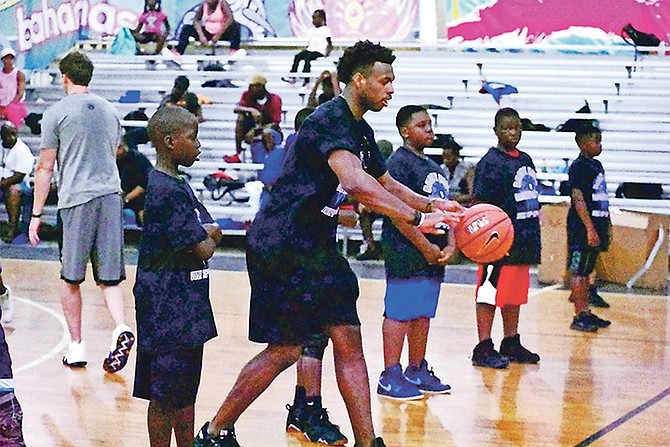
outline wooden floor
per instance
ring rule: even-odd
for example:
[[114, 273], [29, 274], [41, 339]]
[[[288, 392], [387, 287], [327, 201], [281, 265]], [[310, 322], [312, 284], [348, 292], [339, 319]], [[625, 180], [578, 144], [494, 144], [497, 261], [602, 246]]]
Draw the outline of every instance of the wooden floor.
[[[470, 356], [476, 337], [471, 285], [445, 285], [430, 335], [427, 359], [439, 377], [452, 385], [451, 395], [434, 396], [415, 403], [396, 403], [372, 396], [375, 427], [388, 446], [589, 446], [669, 446], [670, 438], [670, 322], [667, 296], [606, 294], [613, 307], [599, 313], [614, 322], [611, 327], [593, 335], [570, 331], [571, 306], [567, 303], [567, 292], [553, 288], [533, 290], [529, 304], [522, 309], [520, 331], [525, 344], [543, 356], [539, 366], [513, 365], [505, 372], [471, 367]], [[24, 433], [29, 447], [147, 446], [146, 402], [131, 397], [135, 355], [118, 375], [105, 374], [100, 366], [110, 342], [111, 323], [99, 293], [90, 280], [84, 284], [84, 334], [89, 346], [89, 367], [73, 371], [60, 364], [68, 337], [58, 298], [58, 263], [45, 261], [3, 260], [3, 278], [14, 289], [17, 300], [15, 321], [5, 328], [14, 364], [17, 394], [24, 410]], [[211, 418], [245, 362], [261, 349], [246, 340], [249, 289], [245, 273], [213, 272], [212, 297], [220, 336], [206, 344], [204, 374], [197, 404], [196, 425]], [[304, 445], [299, 439], [284, 433], [285, 405], [292, 400], [295, 374], [293, 369], [284, 373], [237, 422], [238, 440], [243, 447]], [[364, 341], [373, 393], [382, 367], [381, 336], [383, 281], [361, 280], [360, 312], [363, 322]], [[351, 428], [334, 381], [331, 349], [327, 349], [325, 365], [323, 400], [334, 420], [352, 440]], [[134, 281], [134, 267], [128, 267], [129, 280], [125, 282], [128, 320], [135, 326], [131, 288]], [[497, 319], [494, 329], [496, 344], [500, 341], [500, 323]]]

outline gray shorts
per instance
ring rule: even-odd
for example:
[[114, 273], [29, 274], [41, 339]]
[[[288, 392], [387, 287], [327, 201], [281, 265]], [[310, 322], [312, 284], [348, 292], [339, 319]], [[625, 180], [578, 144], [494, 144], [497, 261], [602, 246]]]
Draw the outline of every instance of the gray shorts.
[[60, 218], [62, 222], [61, 256], [61, 279], [70, 284], [79, 284], [84, 282], [87, 264], [90, 258], [93, 268], [94, 280], [99, 284], [110, 286], [118, 285], [125, 277], [125, 269], [123, 255], [124, 241], [123, 237], [122, 216], [123, 203], [120, 195], [115, 193], [96, 198], [83, 204], [59, 210]]

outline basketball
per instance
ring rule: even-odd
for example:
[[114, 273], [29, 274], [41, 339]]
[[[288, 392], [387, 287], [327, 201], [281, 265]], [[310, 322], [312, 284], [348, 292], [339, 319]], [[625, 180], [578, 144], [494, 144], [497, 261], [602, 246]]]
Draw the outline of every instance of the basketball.
[[494, 262], [504, 257], [511, 247], [514, 239], [514, 228], [510, 218], [501, 208], [490, 204], [476, 204], [466, 210], [455, 230], [456, 244], [463, 254], [474, 262], [482, 264]]

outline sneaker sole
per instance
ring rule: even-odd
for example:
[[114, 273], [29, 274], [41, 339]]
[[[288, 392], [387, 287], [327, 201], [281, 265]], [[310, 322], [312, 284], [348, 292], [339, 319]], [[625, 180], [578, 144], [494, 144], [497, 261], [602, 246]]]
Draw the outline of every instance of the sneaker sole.
[[65, 356], [62, 359], [63, 366], [64, 365], [69, 367], [78, 368], [83, 368], [87, 365], [87, 361], [83, 361], [73, 362], [72, 363], [68, 362]]
[[431, 395], [450, 394], [451, 392], [451, 388], [448, 389], [439, 391], [429, 390], [425, 390], [421, 389], [422, 394], [427, 395]]
[[509, 363], [502, 363], [498, 365], [493, 365], [480, 363], [478, 362], [472, 361], [472, 365], [476, 367], [481, 367], [495, 369], [506, 369], [509, 365]]
[[392, 400], [401, 401], [405, 401], [420, 400], [424, 398], [424, 397], [423, 393], [419, 395], [416, 396], [402, 397], [391, 396], [383, 394], [377, 393], [378, 396], [381, 397]]
[[109, 353], [108, 357], [103, 360], [103, 369], [109, 373], [115, 373], [124, 368], [128, 360], [130, 351], [134, 343], [135, 339], [134, 335], [130, 332], [127, 331], [120, 334], [117, 339], [116, 347], [113, 351]]
[[572, 324], [570, 326], [571, 331], [572, 330], [588, 333], [594, 333], [598, 331], [598, 327], [594, 326], [585, 326], [587, 327], [581, 326], [582, 327]]

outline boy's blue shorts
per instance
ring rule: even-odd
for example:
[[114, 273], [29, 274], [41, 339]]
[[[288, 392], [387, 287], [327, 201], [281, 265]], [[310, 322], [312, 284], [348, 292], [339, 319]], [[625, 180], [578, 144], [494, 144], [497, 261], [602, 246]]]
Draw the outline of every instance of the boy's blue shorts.
[[435, 317], [437, 308], [441, 282], [435, 279], [419, 278], [420, 279], [396, 280], [387, 280], [385, 299], [385, 317], [399, 321], [408, 321], [422, 317], [431, 318]]

